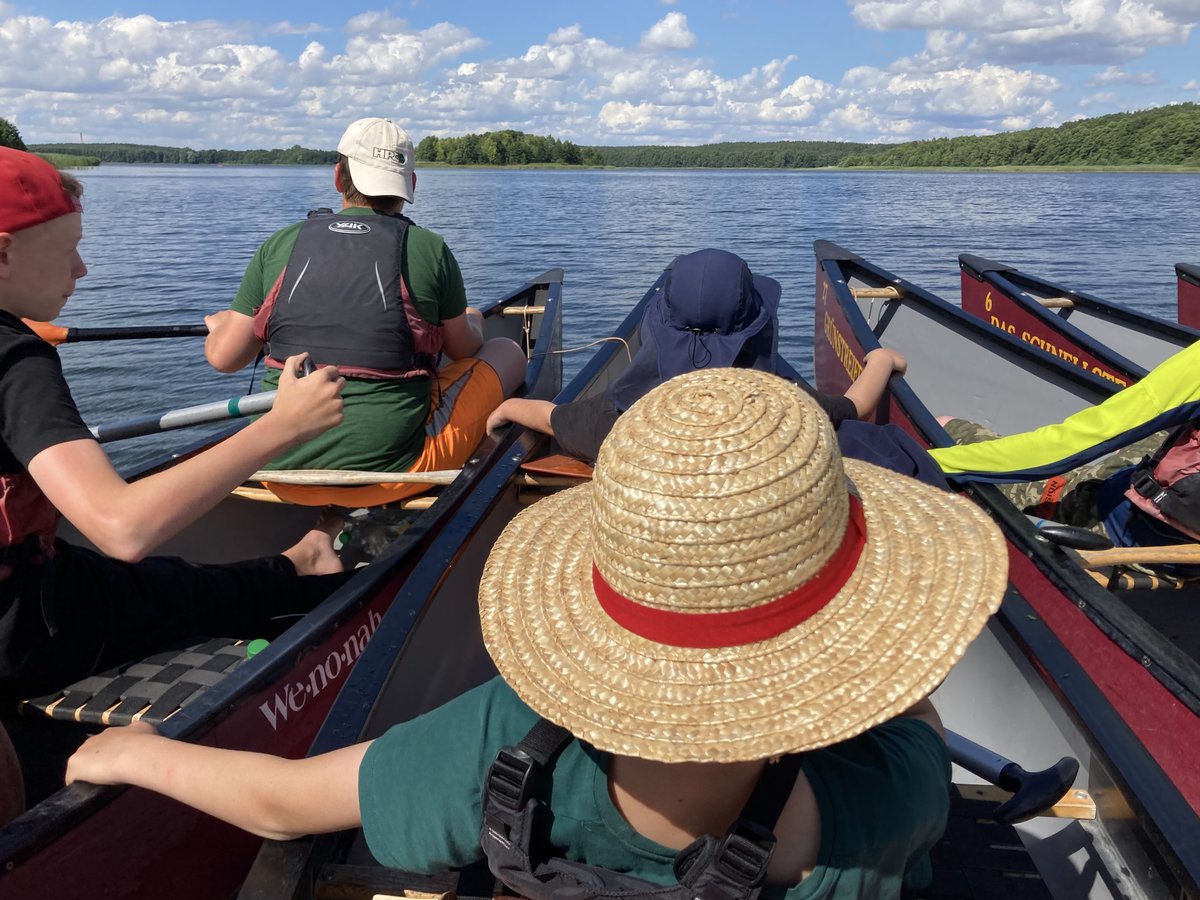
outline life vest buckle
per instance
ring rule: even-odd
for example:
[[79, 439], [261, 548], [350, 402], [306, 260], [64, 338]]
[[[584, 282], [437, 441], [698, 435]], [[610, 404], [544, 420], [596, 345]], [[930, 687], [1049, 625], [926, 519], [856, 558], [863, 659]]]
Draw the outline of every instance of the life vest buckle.
[[776, 841], [775, 834], [746, 819], [739, 819], [728, 834], [723, 838], [718, 848], [715, 862], [717, 870], [736, 884], [751, 887], [758, 886], [765, 878]]
[[490, 797], [498, 806], [511, 812], [519, 812], [529, 799], [540, 765], [523, 750], [515, 747], [505, 747], [499, 751], [489, 770], [487, 778], [487, 790]]

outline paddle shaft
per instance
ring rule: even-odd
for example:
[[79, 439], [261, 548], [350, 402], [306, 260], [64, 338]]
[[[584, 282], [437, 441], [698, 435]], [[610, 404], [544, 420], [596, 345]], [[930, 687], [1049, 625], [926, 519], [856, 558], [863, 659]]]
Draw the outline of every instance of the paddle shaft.
[[95, 426], [90, 429], [92, 433], [100, 442], [104, 443], [163, 432], [176, 429], [265, 413], [271, 409], [278, 392], [270, 391], [169, 411], [160, 415], [153, 415], [127, 421]]
[[956, 764], [993, 784], [999, 784], [1001, 773], [1014, 762], [954, 732], [947, 729], [945, 733], [945, 739], [952, 761]]
[[206, 325], [181, 325], [131, 326], [106, 328], [66, 327], [40, 322], [26, 320], [26, 324], [44, 340], [54, 345], [79, 342], [133, 339], [160, 339], [205, 336], [209, 333]]

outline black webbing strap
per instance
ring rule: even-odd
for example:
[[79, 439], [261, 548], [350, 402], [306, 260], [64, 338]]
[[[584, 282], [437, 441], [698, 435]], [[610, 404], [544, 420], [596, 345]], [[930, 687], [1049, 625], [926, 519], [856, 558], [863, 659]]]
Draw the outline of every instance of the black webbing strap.
[[[521, 812], [532, 794], [541, 771], [557, 753], [573, 739], [573, 735], [565, 729], [543, 718], [539, 719], [517, 746], [501, 748], [486, 776], [485, 818], [490, 814], [500, 816], [503, 824], [511, 825], [513, 821], [510, 817]], [[456, 893], [459, 898], [491, 898], [496, 880], [484, 858], [460, 869]]]
[[780, 761], [766, 766], [740, 815], [742, 819], [753, 822], [768, 830], [773, 830], [791, 794], [801, 767], [801, 756], [796, 754], [783, 757]]
[[711, 873], [706, 877], [699, 869], [686, 876], [688, 848], [681, 852], [676, 868], [681, 883], [686, 880], [697, 886], [696, 896], [701, 900], [723, 900], [756, 896], [757, 887], [764, 882], [776, 842], [774, 828], [792, 793], [801, 762], [800, 755], [791, 755], [765, 767], [739, 816], [719, 843], [708, 864]]

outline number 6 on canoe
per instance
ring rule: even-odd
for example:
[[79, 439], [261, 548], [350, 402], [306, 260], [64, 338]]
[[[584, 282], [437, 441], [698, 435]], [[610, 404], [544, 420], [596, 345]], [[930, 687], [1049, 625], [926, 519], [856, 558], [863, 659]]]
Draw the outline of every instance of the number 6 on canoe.
[[221, 401], [173, 410], [159, 415], [154, 415], [108, 424], [94, 426], [89, 430], [100, 442], [104, 443], [168, 431], [176, 429], [265, 413], [271, 409], [278, 392], [270, 391], [236, 397]]

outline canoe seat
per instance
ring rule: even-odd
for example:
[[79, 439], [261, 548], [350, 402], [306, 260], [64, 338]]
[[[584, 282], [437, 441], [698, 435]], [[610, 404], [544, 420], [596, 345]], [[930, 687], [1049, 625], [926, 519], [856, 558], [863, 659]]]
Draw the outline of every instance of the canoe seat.
[[24, 716], [45, 716], [56, 720], [107, 725], [126, 725], [138, 720], [157, 725], [199, 696], [246, 660], [246, 642], [229, 639], [214, 639], [182, 649], [165, 652], [88, 677], [51, 694], [21, 701], [17, 709]]
[[901, 897], [907, 900], [1052, 900], [1052, 894], [1042, 879], [1013, 826], [994, 822], [991, 816], [997, 805], [996, 801], [967, 799], [952, 785], [949, 818], [945, 833], [930, 853], [933, 869], [933, 882], [927, 889], [905, 890]]

